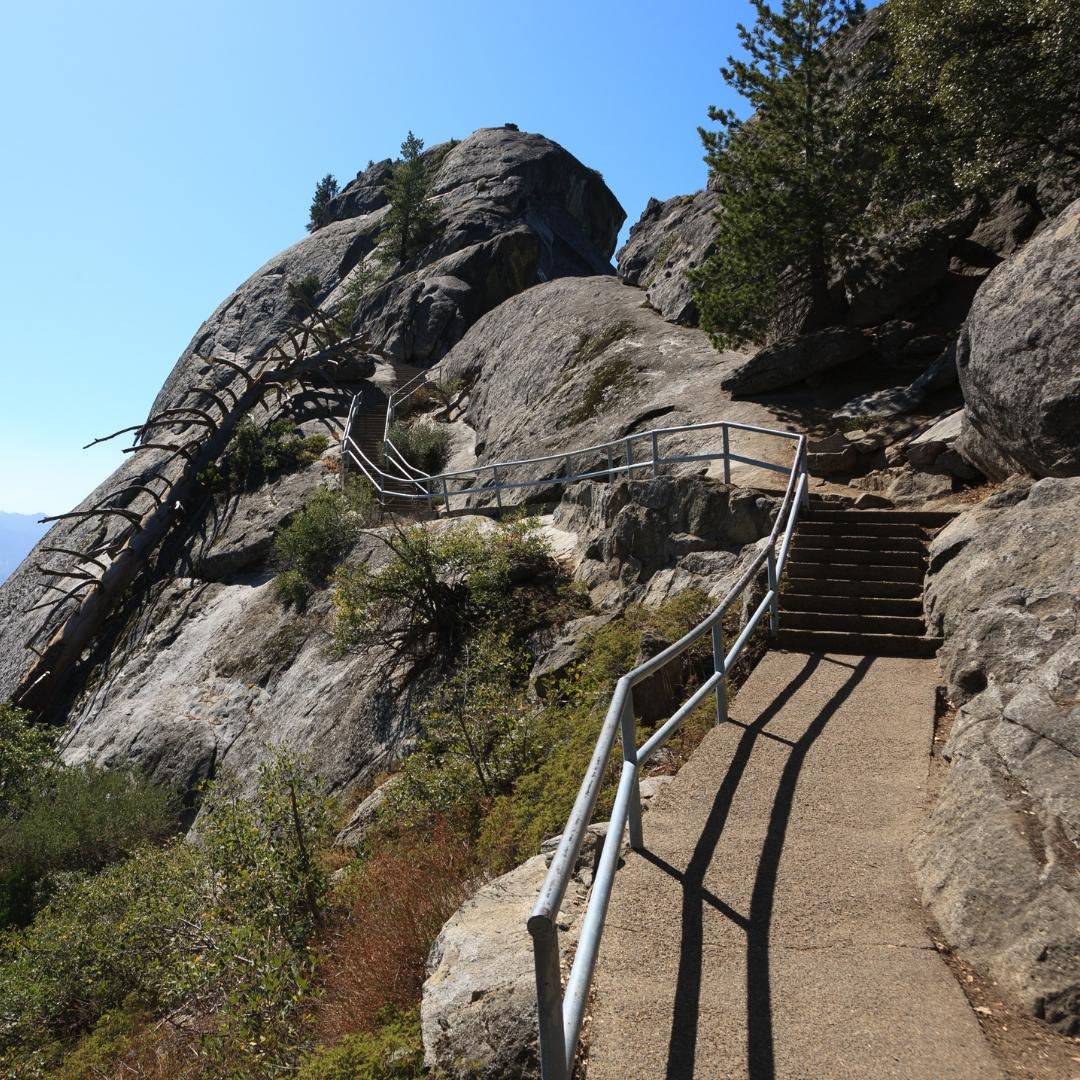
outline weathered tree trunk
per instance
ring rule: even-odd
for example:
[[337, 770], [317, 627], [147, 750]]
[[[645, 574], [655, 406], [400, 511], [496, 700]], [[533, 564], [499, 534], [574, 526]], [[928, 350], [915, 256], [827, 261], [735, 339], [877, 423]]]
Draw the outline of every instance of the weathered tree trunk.
[[[223, 454], [240, 420], [274, 387], [303, 374], [359, 343], [348, 339], [264, 371], [257, 377], [234, 362], [215, 358], [244, 376], [245, 388], [240, 394], [230, 391], [234, 404], [230, 407], [211, 392], [223, 414], [219, 423], [198, 442], [181, 445], [145, 444], [133, 448], [135, 452], [153, 447], [175, 450], [186, 458], [181, 472], [160, 499], [136, 524], [136, 529], [79, 604], [55, 632], [14, 691], [12, 698], [15, 705], [42, 713], [58, 700], [83, 653], [103, 626], [115, 605], [135, 580], [152, 552], [179, 522], [178, 507], [194, 493], [199, 474]], [[140, 431], [156, 425], [154, 416]], [[195, 421], [176, 419], [172, 422], [186, 425]]]

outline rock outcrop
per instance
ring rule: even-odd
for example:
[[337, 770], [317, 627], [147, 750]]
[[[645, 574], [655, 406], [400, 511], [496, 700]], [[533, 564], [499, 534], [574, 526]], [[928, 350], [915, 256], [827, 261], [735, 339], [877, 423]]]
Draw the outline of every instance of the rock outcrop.
[[959, 707], [944, 753], [951, 763], [941, 796], [914, 851], [923, 897], [951, 944], [984, 968], [1036, 1015], [1071, 1035], [1080, 1033], [1080, 801], [1080, 565], [1076, 558], [1076, 539], [1080, 532], [1080, 479], [1046, 479], [1034, 484], [1018, 479], [978, 507], [956, 518], [933, 542], [926, 596], [930, 632], [945, 635], [941, 658], [949, 694]]
[[[461, 380], [470, 389], [464, 418], [475, 434], [475, 461], [479, 464], [552, 454], [561, 456], [545, 465], [506, 469], [499, 474], [510, 479], [533, 479], [607, 465], [602, 451], [574, 455], [569, 463], [563, 452], [661, 427], [728, 419], [787, 428], [768, 407], [751, 402], [733, 402], [720, 381], [746, 359], [743, 352], [717, 352], [700, 330], [668, 324], [642, 302], [642, 292], [610, 277], [563, 279], [527, 290], [481, 318], [439, 365], [440, 377]], [[719, 447], [719, 432], [714, 429], [662, 436], [658, 448], [661, 455], [685, 454]], [[775, 439], [738, 432], [732, 436], [747, 455], [779, 462], [785, 450]], [[643, 441], [635, 447], [635, 460], [645, 461], [652, 451]], [[527, 497], [550, 497], [551, 490], [533, 489]], [[522, 501], [527, 495], [510, 491], [503, 500]], [[742, 477], [739, 483], [757, 483], [757, 478]]]
[[[516, 291], [561, 276], [611, 272], [610, 260], [625, 213], [600, 176], [546, 137], [507, 128], [481, 129], [460, 142], [433, 147], [426, 155], [433, 172], [432, 200], [438, 207], [439, 226], [429, 245], [406, 265], [371, 270], [386, 279], [372, 288], [357, 311], [355, 323], [375, 347], [402, 361], [424, 365], [437, 361], [477, 318]], [[341, 301], [348, 277], [377, 246], [388, 206], [382, 190], [390, 165], [381, 161], [360, 174], [331, 205], [331, 222], [268, 262], [221, 304], [200, 329], [173, 369], [155, 404], [159, 408], [178, 399], [185, 389], [210, 373], [198, 356], [213, 352], [260, 356], [274, 343], [295, 311], [286, 286], [310, 274], [319, 280], [317, 301], [332, 310]]]
[[588, 588], [595, 604], [601, 608], [637, 601], [655, 604], [691, 586], [722, 598], [740, 564], [740, 553], [769, 533], [780, 500], [753, 489], [736, 488], [689, 474], [606, 484], [582, 482], [569, 489], [555, 511], [554, 524], [579, 536], [583, 555], [574, 577]]
[[[426, 1066], [454, 1080], [516, 1080], [538, 1074], [536, 998], [532, 943], [525, 924], [546, 875], [547, 859], [540, 853], [517, 868], [482, 887], [445, 924], [430, 954], [421, 1011]], [[561, 910], [560, 943], [564, 961], [574, 948], [588, 888], [578, 875], [571, 879]]]
[[643, 289], [649, 302], [667, 321], [696, 326], [698, 316], [687, 272], [701, 265], [712, 254], [717, 200], [715, 192], [704, 190], [691, 195], [677, 196], [662, 202], [651, 198], [639, 221], [631, 227], [629, 238], [617, 254], [618, 274], [627, 283]]
[[[414, 731], [413, 706], [438, 675], [421, 664], [380, 649], [337, 657], [332, 651], [329, 590], [314, 594], [301, 614], [287, 608], [277, 599], [264, 555], [252, 549], [248, 560], [218, 581], [176, 576], [148, 595], [127, 639], [115, 643], [109, 664], [102, 667], [70, 710], [61, 750], [68, 763], [91, 761], [106, 767], [137, 767], [156, 780], [178, 784], [185, 791], [224, 768], [247, 780], [272, 746], [286, 745], [313, 758], [331, 790], [368, 778], [397, 759]], [[375, 536], [366, 536], [351, 557], [355, 561], [382, 561], [387, 552]]]
[[[374, 348], [397, 359], [422, 364], [434, 362], [455, 343], [478, 317], [516, 291], [565, 274], [611, 274], [610, 259], [625, 214], [599, 175], [549, 139], [507, 127], [480, 130], [461, 142], [432, 148], [427, 155], [434, 174], [433, 197], [440, 209], [440, 227], [428, 247], [406, 265], [378, 269], [383, 281], [365, 294], [356, 321]], [[207, 364], [209, 354], [244, 360], [265, 356], [299, 313], [287, 286], [311, 275], [319, 282], [314, 300], [331, 312], [343, 301], [350, 278], [377, 247], [386, 214], [384, 185], [390, 165], [385, 161], [367, 168], [333, 203], [331, 222], [267, 262], [219, 306], [197, 331], [160, 390], [152, 411], [176, 405], [196, 386], [238, 391], [244, 379], [226, 366]], [[0, 590], [0, 700], [12, 692], [33, 658], [24, 645], [42, 630], [47, 614], [30, 610], [41, 601], [46, 584], [33, 565], [45, 560], [39, 546]], [[79, 507], [86, 508], [112, 491], [148, 482], [166, 455], [147, 450], [134, 456]], [[99, 523], [94, 520], [59, 522], [42, 542], [77, 550], [99, 546], [106, 538]], [[196, 573], [221, 579], [239, 564], [221, 543]], [[276, 512], [270, 506], [265, 523], [248, 516], [249, 536], [232, 535], [239, 548], [265, 543]], [[344, 418], [350, 400], [346, 393], [322, 408]], [[196, 538], [203, 526], [192, 520], [182, 524]], [[113, 502], [124, 508], [135, 496], [126, 494]]]
[[[1019, 252], [994, 271], [976, 296], [959, 343], [957, 361], [968, 421], [1000, 458], [1036, 476], [1071, 476], [1080, 473], [1080, 217], [1080, 204], [1077, 200]], [[996, 464], [989, 461], [983, 471], [993, 475]]]

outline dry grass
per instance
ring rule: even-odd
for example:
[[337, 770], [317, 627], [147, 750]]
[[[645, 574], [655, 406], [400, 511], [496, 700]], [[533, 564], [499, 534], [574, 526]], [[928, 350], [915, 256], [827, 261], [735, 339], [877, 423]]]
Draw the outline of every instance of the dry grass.
[[374, 1030], [379, 1012], [388, 1006], [410, 1007], [419, 1000], [428, 953], [441, 927], [471, 891], [475, 878], [473, 855], [467, 841], [444, 823], [438, 823], [427, 833], [408, 832], [387, 838], [336, 890], [334, 906], [318, 947], [318, 966], [322, 993], [315, 1010], [318, 1041], [325, 1046], [352, 1032]]

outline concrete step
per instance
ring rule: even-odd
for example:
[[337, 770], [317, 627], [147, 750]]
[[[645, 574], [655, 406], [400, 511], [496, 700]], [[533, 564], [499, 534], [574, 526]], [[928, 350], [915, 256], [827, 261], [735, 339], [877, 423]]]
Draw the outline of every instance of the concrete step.
[[[844, 581], [907, 583], [918, 585], [920, 592], [925, 576], [925, 567], [921, 564], [911, 566], [863, 562], [820, 562], [789, 559], [785, 576], [795, 579], [802, 578], [814, 578]], [[889, 593], [877, 595], [894, 595]]]
[[822, 534], [806, 532], [801, 527], [796, 530], [792, 543], [793, 550], [813, 550], [862, 549], [915, 552], [921, 554], [926, 551], [926, 541], [921, 537], [898, 537], [881, 534]]
[[889, 615], [920, 619], [924, 613], [921, 598], [896, 599], [877, 597], [835, 596], [823, 594], [783, 592], [779, 601], [782, 611], [857, 615], [862, 614]]
[[922, 550], [902, 551], [867, 548], [803, 547], [791, 548], [787, 565], [802, 564], [872, 564], [878, 566], [888, 566], [909, 567], [922, 569], [926, 566], [927, 556]]
[[822, 521], [807, 519], [800, 515], [797, 527], [797, 533], [807, 535], [834, 536], [880, 536], [924, 540], [928, 538], [931, 531], [925, 526], [917, 524], [883, 523], [865, 522], [851, 513], [837, 521]]
[[922, 617], [904, 617], [879, 614], [869, 606], [866, 611], [855, 614], [845, 614], [814, 612], [785, 612], [781, 619], [781, 624], [785, 629], [813, 631], [830, 631], [860, 634], [879, 634], [921, 636], [925, 634], [926, 627]]
[[789, 563], [782, 585], [781, 593], [823, 596], [865, 598], [888, 598], [903, 599], [922, 598], [922, 576], [917, 580], [865, 580], [860, 576], [846, 578], [838, 573], [831, 578], [828, 572], [837, 568], [824, 567], [824, 573], [816, 574], [811, 571], [805, 574], [796, 573]]
[[776, 643], [778, 648], [811, 652], [824, 652], [857, 655], [927, 658], [935, 656], [943, 640], [939, 637], [887, 634], [868, 634], [780, 629]]
[[836, 523], [843, 521], [858, 522], [862, 524], [883, 524], [920, 525], [935, 529], [943, 527], [956, 515], [952, 512], [938, 511], [853, 510], [823, 510], [811, 508], [801, 512], [799, 516], [800, 522]]

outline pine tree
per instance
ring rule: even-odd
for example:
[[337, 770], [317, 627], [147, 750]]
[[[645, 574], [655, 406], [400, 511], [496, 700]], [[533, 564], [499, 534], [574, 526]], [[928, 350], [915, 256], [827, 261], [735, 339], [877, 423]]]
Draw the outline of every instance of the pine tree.
[[748, 120], [740, 120], [732, 110], [709, 107], [709, 118], [721, 125], [717, 131], [699, 130], [719, 203], [714, 254], [692, 275], [702, 325], [718, 347], [765, 340], [789, 330], [812, 327], [828, 309], [828, 270], [860, 205], [859, 169], [842, 148], [839, 127], [839, 63], [830, 59], [824, 46], [839, 31], [862, 16], [861, 0], [784, 0], [778, 12], [761, 0], [754, 0], [757, 17], [752, 29], [738, 25], [739, 39], [748, 59], [730, 58], [720, 74], [755, 110]]
[[390, 205], [384, 228], [380, 256], [384, 262], [404, 262], [417, 253], [429, 240], [438, 221], [437, 209], [429, 202], [433, 179], [422, 153], [425, 143], [410, 131], [400, 147], [401, 157], [394, 165], [385, 189]]
[[309, 232], [314, 232], [328, 223], [328, 211], [330, 202], [336, 197], [339, 191], [338, 183], [332, 174], [327, 174], [317, 184], [309, 212], [309, 221], [306, 227]]

